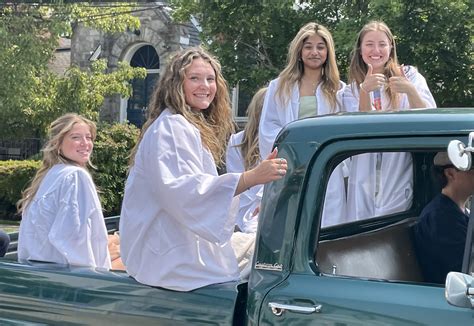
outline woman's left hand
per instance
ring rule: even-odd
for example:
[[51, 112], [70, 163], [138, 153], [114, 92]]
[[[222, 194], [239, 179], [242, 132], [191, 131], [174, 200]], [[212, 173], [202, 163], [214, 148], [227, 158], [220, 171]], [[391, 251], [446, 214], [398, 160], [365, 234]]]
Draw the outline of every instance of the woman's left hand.
[[399, 93], [405, 93], [409, 94], [416, 90], [413, 84], [404, 76], [396, 76], [394, 77], [390, 77], [389, 80], [389, 86], [394, 92]]

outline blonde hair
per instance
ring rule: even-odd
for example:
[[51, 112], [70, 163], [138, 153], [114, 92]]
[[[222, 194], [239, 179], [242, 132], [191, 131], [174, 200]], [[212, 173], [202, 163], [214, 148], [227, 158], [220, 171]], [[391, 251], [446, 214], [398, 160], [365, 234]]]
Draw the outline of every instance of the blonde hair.
[[[62, 155], [60, 150], [64, 139], [67, 133], [71, 131], [75, 124], [80, 123], [84, 123], [89, 127], [93, 142], [96, 137], [97, 131], [95, 123], [75, 113], [69, 113], [60, 117], [53, 122], [51, 124], [48, 131], [48, 139], [42, 150], [43, 156], [42, 164], [36, 173], [29, 187], [22, 192], [22, 198], [17, 203], [18, 213], [22, 213], [29, 204], [36, 194], [42, 181], [49, 170], [56, 164], [61, 164], [78, 165], [78, 163], [69, 159], [63, 155]], [[93, 167], [90, 161], [87, 162], [89, 166]]]
[[[384, 32], [390, 42], [391, 50], [389, 59], [385, 65], [383, 73], [387, 79], [393, 76], [401, 76], [399, 63], [398, 62], [396, 51], [396, 43], [393, 35], [388, 26], [384, 23], [380, 21], [371, 21], [364, 26], [359, 33], [358, 37], [351, 54], [351, 61], [349, 69], [348, 82], [350, 84], [355, 83], [357, 88], [359, 89], [359, 85], [364, 81], [368, 69], [367, 64], [363, 61], [361, 53], [361, 44], [364, 37], [368, 32], [379, 31]], [[399, 101], [397, 93], [391, 91], [390, 87], [386, 87], [386, 92], [390, 100], [391, 106], [393, 108], [397, 108]]]
[[267, 88], [265, 87], [258, 90], [253, 97], [247, 109], [248, 121], [244, 129], [244, 135], [241, 144], [235, 146], [240, 148], [244, 162], [245, 170], [251, 169], [257, 165], [260, 159], [260, 155], [258, 141], [258, 132], [261, 114]]
[[276, 92], [276, 94], [282, 104], [286, 105], [289, 100], [292, 88], [295, 84], [300, 82], [304, 73], [304, 64], [301, 59], [301, 54], [304, 43], [309, 37], [317, 35], [321, 37], [325, 43], [327, 48], [327, 58], [322, 67], [322, 75], [321, 86], [323, 93], [328, 99], [332, 107], [332, 112], [336, 112], [337, 101], [336, 94], [340, 87], [339, 72], [337, 67], [334, 42], [331, 33], [324, 26], [311, 22], [303, 26], [291, 42], [289, 46], [287, 58], [287, 64], [283, 71], [279, 75], [280, 80]]
[[[173, 113], [182, 115], [199, 130], [203, 145], [212, 153], [214, 160], [218, 166], [223, 165], [225, 152], [225, 145], [230, 135], [234, 130], [227, 83], [223, 77], [221, 71], [221, 66], [217, 60], [200, 47], [192, 47], [179, 52], [173, 56], [160, 79], [150, 101], [148, 118], [143, 126], [137, 143], [131, 152], [130, 167], [133, 166], [136, 153], [139, 145], [146, 131], [165, 109], [169, 109]], [[202, 59], [210, 64], [216, 75], [216, 84], [217, 88], [215, 96], [213, 100], [207, 109], [196, 112], [186, 103], [183, 85], [185, 78], [185, 71], [191, 65], [194, 59]]]

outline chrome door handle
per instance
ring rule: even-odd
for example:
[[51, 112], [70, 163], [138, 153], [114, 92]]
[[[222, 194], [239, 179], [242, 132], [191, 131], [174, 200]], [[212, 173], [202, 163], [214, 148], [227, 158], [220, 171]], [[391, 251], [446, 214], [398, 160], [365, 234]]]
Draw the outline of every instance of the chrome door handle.
[[268, 304], [271, 309], [273, 314], [277, 316], [281, 316], [285, 311], [291, 311], [293, 312], [306, 314], [317, 313], [321, 312], [322, 306], [320, 304], [312, 306], [307, 307], [301, 306], [282, 304], [273, 302], [271, 302]]

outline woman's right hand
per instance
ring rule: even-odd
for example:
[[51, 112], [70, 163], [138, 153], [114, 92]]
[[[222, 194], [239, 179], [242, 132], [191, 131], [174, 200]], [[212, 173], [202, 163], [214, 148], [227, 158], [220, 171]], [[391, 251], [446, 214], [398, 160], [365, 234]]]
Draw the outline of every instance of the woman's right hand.
[[261, 162], [254, 168], [250, 170], [246, 171], [242, 173], [236, 190], [234, 195], [238, 195], [254, 186], [261, 184], [265, 184], [272, 181], [278, 180], [284, 177], [286, 173], [287, 169], [287, 162], [285, 159], [277, 157], [278, 151], [276, 147], [271, 154], [266, 159]]
[[360, 89], [365, 92], [368, 93], [382, 88], [386, 83], [386, 79], [385, 75], [378, 73], [373, 74], [373, 68], [371, 64], [368, 64], [368, 70], [364, 80], [360, 85]]
[[276, 147], [271, 154], [264, 160], [259, 163], [256, 167], [243, 173], [246, 173], [245, 179], [250, 183], [254, 185], [263, 184], [273, 181], [278, 180], [285, 176], [288, 167], [286, 159], [277, 157], [278, 151]]

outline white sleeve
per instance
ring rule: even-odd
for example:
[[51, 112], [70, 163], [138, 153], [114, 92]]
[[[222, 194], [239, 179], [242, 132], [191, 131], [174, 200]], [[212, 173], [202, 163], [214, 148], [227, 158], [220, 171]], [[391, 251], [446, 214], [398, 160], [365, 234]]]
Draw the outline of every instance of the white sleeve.
[[[437, 106], [435, 101], [427, 84], [426, 80], [414, 67], [410, 66], [404, 66], [404, 69], [408, 78], [414, 85], [419, 95], [425, 104], [427, 108], [436, 108]], [[414, 70], [413, 74], [406, 70], [412, 69]]]
[[243, 132], [239, 132], [239, 133], [231, 135], [227, 148], [226, 153], [226, 168], [227, 172], [233, 172], [240, 173], [245, 171], [243, 159], [241, 152], [241, 148], [237, 145], [240, 145], [242, 139], [241, 134], [243, 137]]
[[165, 211], [182, 225], [201, 237], [211, 242], [220, 243], [228, 241], [235, 225], [235, 215], [229, 214], [234, 208], [233, 198], [241, 173], [229, 173], [218, 176], [212, 156], [202, 145], [199, 131], [181, 116], [176, 114], [163, 119], [151, 144], [152, 157], [146, 160], [145, 167], [153, 184], [161, 205]]
[[[66, 176], [61, 184], [59, 206], [52, 226], [48, 236], [51, 243], [66, 260], [69, 264], [74, 265], [100, 267], [110, 268], [110, 259], [107, 248], [107, 235], [100, 204], [97, 195], [95, 187], [90, 177], [87, 172], [78, 170]], [[102, 246], [100, 255], [94, 252], [94, 247]], [[103, 223], [102, 228], [97, 223]], [[97, 224], [99, 226], [99, 230], [91, 228], [97, 228]]]
[[375, 204], [376, 208], [375, 216], [379, 216], [394, 213], [401, 212], [411, 207], [413, 198], [413, 164], [411, 154], [404, 152], [387, 152], [382, 154], [382, 158], [380, 174], [380, 183], [379, 192], [376, 198]]
[[261, 158], [264, 159], [271, 153], [276, 137], [284, 125], [278, 114], [280, 107], [279, 102], [276, 97], [276, 89], [278, 84], [278, 80], [273, 80], [269, 86], [265, 97], [259, 126], [259, 149]]
[[339, 81], [339, 88], [336, 93], [336, 97], [337, 103], [336, 112], [346, 112], [345, 106], [344, 103], [344, 95], [345, 91], [348, 86], [343, 81]]
[[357, 89], [356, 88], [355, 83], [353, 83], [349, 85], [349, 84], [344, 87], [343, 100], [343, 107], [345, 112], [358, 112], [359, 110], [359, 93]]

